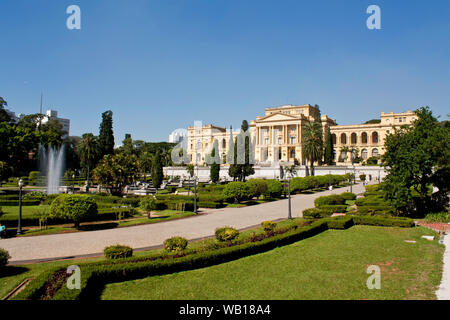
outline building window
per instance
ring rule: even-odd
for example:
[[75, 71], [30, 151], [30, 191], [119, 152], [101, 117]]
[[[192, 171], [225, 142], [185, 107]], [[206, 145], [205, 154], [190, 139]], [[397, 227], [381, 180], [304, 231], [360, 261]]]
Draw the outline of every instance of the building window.
[[282, 137], [278, 137], [278, 145], [281, 145], [282, 143]]
[[377, 157], [379, 155], [378, 148], [377, 150], [376, 148], [372, 150], [372, 155], [373, 157]]
[[267, 136], [264, 140], [264, 144], [267, 145], [268, 145], [269, 138], [268, 140]]
[[352, 133], [351, 136], [351, 144], [357, 144], [357, 135], [356, 133]]
[[341, 144], [347, 144], [347, 138], [345, 133], [342, 133], [341, 136]]
[[368, 142], [368, 137], [366, 132], [363, 132], [361, 136], [361, 141], [363, 144], [367, 144]]
[[336, 143], [336, 134], [332, 134], [331, 138], [332, 136], [332, 144], [335, 145]]
[[367, 149], [363, 149], [361, 153], [361, 157], [364, 161], [365, 160], [368, 158], [368, 153]]
[[379, 142], [378, 139], [378, 134], [377, 132], [373, 132], [372, 135], [372, 143], [377, 144]]

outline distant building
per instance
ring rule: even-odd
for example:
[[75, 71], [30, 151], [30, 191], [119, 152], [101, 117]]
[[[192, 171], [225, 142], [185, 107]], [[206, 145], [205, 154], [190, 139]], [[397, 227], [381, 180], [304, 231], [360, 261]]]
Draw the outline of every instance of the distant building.
[[62, 126], [62, 130], [66, 133], [61, 137], [64, 139], [68, 137], [70, 132], [70, 121], [69, 119], [61, 118], [58, 117], [58, 112], [54, 110], [47, 110], [44, 117], [42, 121], [42, 125], [50, 120], [57, 120]]
[[183, 129], [175, 129], [169, 136], [169, 143], [178, 143], [182, 142], [183, 139], [187, 138], [188, 134], [187, 130]]

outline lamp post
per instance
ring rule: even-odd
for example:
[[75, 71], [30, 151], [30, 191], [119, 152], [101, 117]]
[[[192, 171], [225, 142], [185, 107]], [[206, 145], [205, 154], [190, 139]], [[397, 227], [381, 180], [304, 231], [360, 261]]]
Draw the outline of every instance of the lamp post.
[[196, 164], [197, 174], [195, 177], [194, 175], [194, 213], [197, 214], [197, 193], [196, 182], [198, 177], [198, 167]]
[[329, 171], [329, 190], [333, 190], [333, 187], [331, 183], [331, 171]]
[[21, 178], [18, 183], [19, 187], [19, 211], [18, 224], [17, 235], [23, 234], [22, 233], [21, 221], [22, 215], [22, 193], [23, 181]]
[[291, 220], [292, 220], [291, 207], [291, 202], [290, 185], [290, 175], [288, 175], [288, 219]]
[[75, 172], [72, 176], [73, 180], [72, 187], [72, 194], [74, 194], [74, 186]]

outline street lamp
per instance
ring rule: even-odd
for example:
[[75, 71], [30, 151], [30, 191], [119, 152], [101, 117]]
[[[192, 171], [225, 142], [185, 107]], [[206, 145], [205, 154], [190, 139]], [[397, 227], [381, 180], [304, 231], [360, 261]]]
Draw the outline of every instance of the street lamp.
[[23, 181], [21, 178], [18, 183], [19, 189], [19, 211], [18, 224], [17, 235], [23, 234], [22, 233], [21, 221], [22, 215], [22, 193]]
[[74, 186], [75, 172], [72, 176], [73, 180], [72, 187], [72, 194], [74, 194]]
[[194, 213], [197, 214], [197, 193], [196, 182], [198, 177], [198, 166], [196, 163], [196, 167], [197, 175], [195, 176], [194, 177]]
[[292, 220], [291, 207], [291, 202], [290, 185], [290, 174], [288, 174], [288, 219], [291, 220]]
[[329, 171], [329, 190], [333, 190], [333, 187], [331, 183], [331, 171]]

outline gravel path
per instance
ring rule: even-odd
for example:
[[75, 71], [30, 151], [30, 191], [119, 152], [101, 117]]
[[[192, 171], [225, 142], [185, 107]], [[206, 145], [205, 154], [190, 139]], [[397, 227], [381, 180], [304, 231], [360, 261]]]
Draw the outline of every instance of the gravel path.
[[[230, 226], [241, 229], [257, 225], [263, 221], [287, 218], [288, 212], [288, 200], [282, 200], [241, 208], [228, 208], [208, 210], [206, 214], [194, 217], [153, 224], [105, 230], [16, 238], [0, 240], [0, 247], [6, 249], [11, 255], [10, 263], [14, 264], [28, 262], [32, 260], [64, 259], [90, 255], [102, 255], [103, 249], [107, 246], [117, 244], [127, 245], [135, 249], [162, 245], [164, 240], [173, 236], [180, 236], [190, 239], [196, 239], [211, 236], [217, 227]], [[331, 194], [337, 194], [348, 191], [348, 187], [307, 195], [298, 195], [292, 196], [292, 217], [301, 217], [303, 210], [314, 206], [314, 199], [320, 196]], [[353, 192], [358, 194], [365, 190], [361, 183], [353, 187]]]

